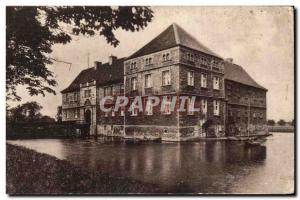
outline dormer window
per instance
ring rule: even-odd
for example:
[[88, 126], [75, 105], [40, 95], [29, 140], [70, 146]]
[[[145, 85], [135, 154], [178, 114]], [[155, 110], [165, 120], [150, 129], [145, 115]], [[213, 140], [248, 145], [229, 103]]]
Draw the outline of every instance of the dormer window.
[[170, 53], [164, 53], [163, 56], [163, 61], [165, 62], [166, 61], [170, 61], [171, 60]]

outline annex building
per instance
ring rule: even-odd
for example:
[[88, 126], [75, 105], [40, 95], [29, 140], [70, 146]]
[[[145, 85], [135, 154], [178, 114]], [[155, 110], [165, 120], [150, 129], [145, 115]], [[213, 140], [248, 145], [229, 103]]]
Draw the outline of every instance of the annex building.
[[[265, 130], [266, 116], [266, 89], [260, 85], [240, 66], [234, 63], [232, 59], [224, 59], [198, 41], [177, 24], [172, 24], [155, 38], [127, 58], [118, 58], [110, 55], [108, 63], [95, 62], [93, 66], [82, 71], [67, 88], [62, 91], [62, 99], [63, 121], [71, 121], [90, 124], [90, 134], [124, 137], [145, 138], [158, 138], [169, 141], [183, 141], [203, 137], [225, 137], [240, 134], [256, 134]], [[100, 110], [100, 100], [107, 96], [125, 96], [133, 98], [140, 95], [145, 103], [149, 96], [157, 96], [170, 102], [172, 96], [180, 96], [195, 97], [195, 107], [201, 108], [199, 112], [189, 110], [189, 100], [186, 104], [186, 112], [177, 112], [178, 104], [175, 104], [175, 112], [168, 105], [161, 111], [160, 106], [149, 107], [141, 113], [137, 108], [129, 112], [126, 107], [120, 109], [116, 112], [104, 112]], [[114, 108], [115, 101], [109, 101], [107, 106]]]

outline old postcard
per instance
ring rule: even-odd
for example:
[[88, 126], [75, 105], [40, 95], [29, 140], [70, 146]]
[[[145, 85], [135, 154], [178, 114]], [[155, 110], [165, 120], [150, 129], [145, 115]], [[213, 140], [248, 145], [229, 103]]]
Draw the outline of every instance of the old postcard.
[[10, 195], [209, 195], [224, 194], [228, 195], [245, 194], [290, 195], [295, 193], [294, 110], [294, 8], [279, 6], [200, 7], [152, 6], [6, 6], [6, 13], [6, 176], [6, 192]]

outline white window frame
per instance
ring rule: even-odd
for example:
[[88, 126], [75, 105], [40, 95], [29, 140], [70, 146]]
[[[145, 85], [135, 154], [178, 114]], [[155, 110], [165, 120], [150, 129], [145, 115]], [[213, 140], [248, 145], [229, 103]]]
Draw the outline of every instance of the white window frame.
[[76, 109], [75, 108], [74, 114], [74, 118], [77, 119], [78, 119], [78, 116], [79, 112], [78, 111], [80, 110]]
[[186, 83], [190, 86], [194, 86], [194, 71], [188, 71], [187, 75], [188, 83]]
[[218, 100], [213, 100], [213, 104], [214, 108], [213, 111], [214, 109], [214, 114], [215, 116], [219, 116], [220, 114], [220, 101]]
[[213, 89], [215, 90], [219, 90], [220, 88], [220, 77], [216, 76], [214, 76], [213, 79]]
[[203, 113], [206, 114], [207, 112], [207, 99], [201, 99], [201, 108]]
[[201, 87], [203, 88], [207, 88], [207, 74], [202, 73], [201, 76]]
[[[130, 84], [131, 90], [132, 91], [138, 90], [137, 89], [137, 85], [136, 87], [137, 81], [137, 77], [131, 77], [130, 82], [131, 86]], [[135, 80], [134, 82], [132, 81]]]
[[[166, 71], [162, 71], [162, 86], [166, 86], [171, 85], [171, 77], [170, 70], [164, 70]], [[167, 74], [169, 75], [166, 75]]]
[[152, 86], [152, 75], [150, 74], [145, 74], [145, 88], [151, 88]]
[[165, 106], [163, 111], [162, 114], [165, 115], [170, 115], [171, 113], [171, 97], [167, 97], [165, 102]]

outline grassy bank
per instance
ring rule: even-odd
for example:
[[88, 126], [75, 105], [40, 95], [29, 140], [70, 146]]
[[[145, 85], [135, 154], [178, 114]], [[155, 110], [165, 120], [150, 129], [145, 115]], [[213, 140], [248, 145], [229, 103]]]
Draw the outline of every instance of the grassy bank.
[[7, 179], [6, 184], [7, 184], [6, 189], [8, 194], [12, 195], [49, 194], [116, 194], [114, 195], [133, 193], [160, 193], [159, 189], [154, 185], [148, 184], [141, 182], [123, 178], [114, 177], [96, 172], [89, 172], [73, 165], [66, 161], [57, 159], [54, 157], [44, 154], [38, 153], [32, 150], [8, 144], [6, 144], [7, 148], [7, 159], [6, 163], [7, 167], [6, 172]]

